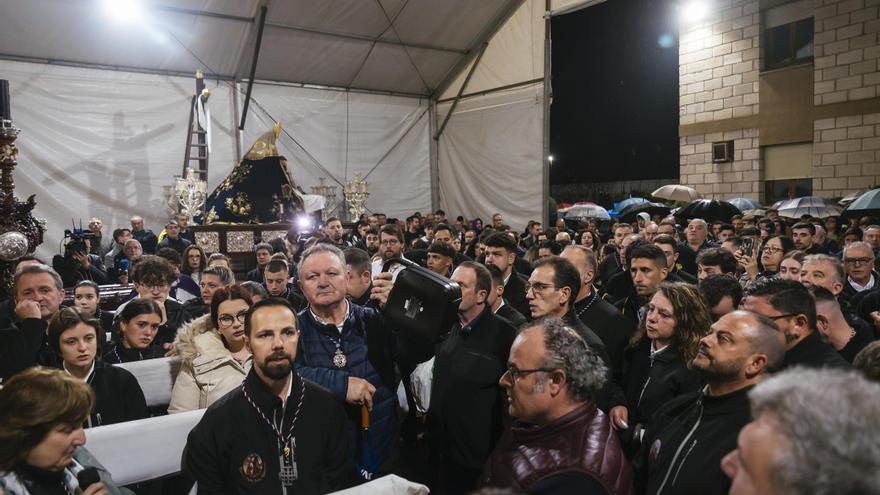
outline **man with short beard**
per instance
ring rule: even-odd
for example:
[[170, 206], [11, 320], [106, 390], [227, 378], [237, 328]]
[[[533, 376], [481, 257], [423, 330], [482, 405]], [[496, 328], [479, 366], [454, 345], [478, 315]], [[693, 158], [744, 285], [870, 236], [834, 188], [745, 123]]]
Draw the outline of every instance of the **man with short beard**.
[[798, 365], [816, 368], [849, 368], [850, 366], [827, 342], [823, 341], [817, 329], [816, 303], [814, 298], [807, 288], [799, 282], [774, 278], [759, 278], [748, 287], [741, 308], [763, 315], [773, 320], [785, 338], [786, 344], [786, 352], [782, 367], [787, 368]]
[[297, 354], [299, 331], [295, 311], [285, 300], [273, 298], [258, 302], [249, 311], [245, 327], [245, 342], [253, 357], [253, 366], [242, 385], [209, 408], [188, 437], [183, 462], [183, 470], [197, 482], [199, 493], [252, 493], [271, 494], [332, 492], [350, 486], [354, 479], [347, 453], [346, 416], [337, 400], [325, 389], [305, 380], [294, 370], [293, 361]]
[[731, 483], [721, 470], [721, 458], [736, 448], [738, 431], [750, 421], [750, 409], [747, 395], [751, 388], [781, 363], [785, 352], [783, 339], [772, 320], [754, 313], [743, 311], [736, 311], [724, 316], [712, 325], [710, 333], [701, 339], [699, 352], [691, 364], [707, 384], [702, 390], [675, 398], [658, 410], [645, 433], [640, 451], [633, 462], [638, 493], [655, 494], [696, 494], [727, 493]]
[[372, 274], [374, 277], [382, 271], [384, 263], [390, 259], [403, 257], [404, 241], [403, 233], [398, 225], [392, 224], [382, 226], [379, 232], [379, 251], [380, 259], [373, 262], [372, 269]]

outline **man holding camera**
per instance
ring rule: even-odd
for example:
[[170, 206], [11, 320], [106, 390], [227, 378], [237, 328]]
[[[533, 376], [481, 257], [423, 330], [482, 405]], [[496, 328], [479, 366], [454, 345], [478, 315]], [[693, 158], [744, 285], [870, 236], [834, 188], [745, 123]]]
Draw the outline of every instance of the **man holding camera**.
[[64, 255], [56, 255], [53, 259], [53, 268], [58, 272], [62, 279], [64, 287], [72, 287], [78, 282], [84, 280], [91, 280], [100, 285], [108, 283], [108, 277], [101, 258], [94, 254], [90, 254], [90, 242], [93, 237], [92, 232], [72, 233], [67, 231], [66, 236], [69, 240], [65, 247]]

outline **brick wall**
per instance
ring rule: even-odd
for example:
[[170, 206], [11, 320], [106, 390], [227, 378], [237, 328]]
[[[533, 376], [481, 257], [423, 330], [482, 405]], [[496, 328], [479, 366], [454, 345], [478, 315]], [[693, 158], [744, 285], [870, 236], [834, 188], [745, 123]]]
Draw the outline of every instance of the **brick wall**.
[[828, 197], [843, 196], [852, 192], [880, 185], [880, 113], [815, 120], [814, 125], [813, 164], [813, 184], [814, 194]]
[[680, 77], [680, 124], [686, 125], [758, 114], [758, 80], [760, 56], [758, 42], [760, 17], [757, 0], [722, 0], [712, 4], [717, 13], [713, 19], [681, 32], [679, 49]]
[[815, 34], [814, 41], [814, 104], [818, 105], [872, 98], [880, 96], [880, 77], [878, 35], [880, 31], [880, 20], [878, 16], [878, 7], [880, 0], [815, 0], [814, 23]]
[[[758, 128], [740, 130], [680, 137], [680, 146], [682, 161], [680, 176], [681, 183], [691, 186], [707, 197], [718, 199], [728, 199], [736, 197], [746, 197], [759, 200], [760, 160], [759, 135]], [[716, 142], [734, 140], [734, 158], [732, 162], [712, 163], [711, 143]]]

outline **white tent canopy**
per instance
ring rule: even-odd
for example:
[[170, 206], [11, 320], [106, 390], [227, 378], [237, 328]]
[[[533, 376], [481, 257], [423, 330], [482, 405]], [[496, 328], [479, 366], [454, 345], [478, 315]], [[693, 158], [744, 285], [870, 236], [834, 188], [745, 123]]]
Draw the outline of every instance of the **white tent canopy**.
[[[153, 0], [136, 24], [111, 23], [98, 0], [4, 0], [0, 22], [0, 78], [11, 79], [13, 120], [22, 131], [18, 143], [21, 153], [15, 177], [17, 197], [37, 194], [36, 216], [46, 218], [49, 228], [40, 255], [56, 253], [62, 229], [69, 227], [71, 218], [102, 217], [108, 229], [126, 225], [131, 214], [143, 214], [149, 227], [159, 230], [168, 213], [162, 204], [162, 188], [181, 172], [194, 71], [204, 70], [209, 88], [213, 133], [209, 190], [225, 177], [251, 141], [278, 119], [286, 129], [279, 146], [290, 161], [294, 179], [307, 191], [323, 176], [338, 184], [361, 172], [371, 185], [367, 209], [399, 217], [441, 206], [451, 215], [488, 216], [498, 210], [515, 229], [542, 215], [544, 150], [544, 0]], [[267, 13], [245, 131], [238, 130], [263, 4]], [[552, 1], [553, 13], [583, 7], [596, 1]], [[460, 90], [464, 95], [439, 137], [437, 133]], [[465, 88], [461, 87], [485, 42], [487, 46]]]

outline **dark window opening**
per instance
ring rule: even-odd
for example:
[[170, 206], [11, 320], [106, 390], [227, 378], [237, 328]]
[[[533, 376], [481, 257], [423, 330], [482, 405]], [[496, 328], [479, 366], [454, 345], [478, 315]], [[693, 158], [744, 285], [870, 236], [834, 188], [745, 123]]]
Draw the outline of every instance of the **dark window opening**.
[[811, 62], [813, 57], [814, 18], [808, 18], [766, 29], [764, 33], [764, 70], [771, 70]]
[[717, 142], [712, 144], [713, 162], [716, 163], [729, 162], [733, 160], [734, 145], [734, 141], [726, 141], [724, 142]]
[[802, 178], [800, 179], [765, 180], [765, 204], [772, 204], [781, 200], [785, 200], [812, 195], [812, 178]]

